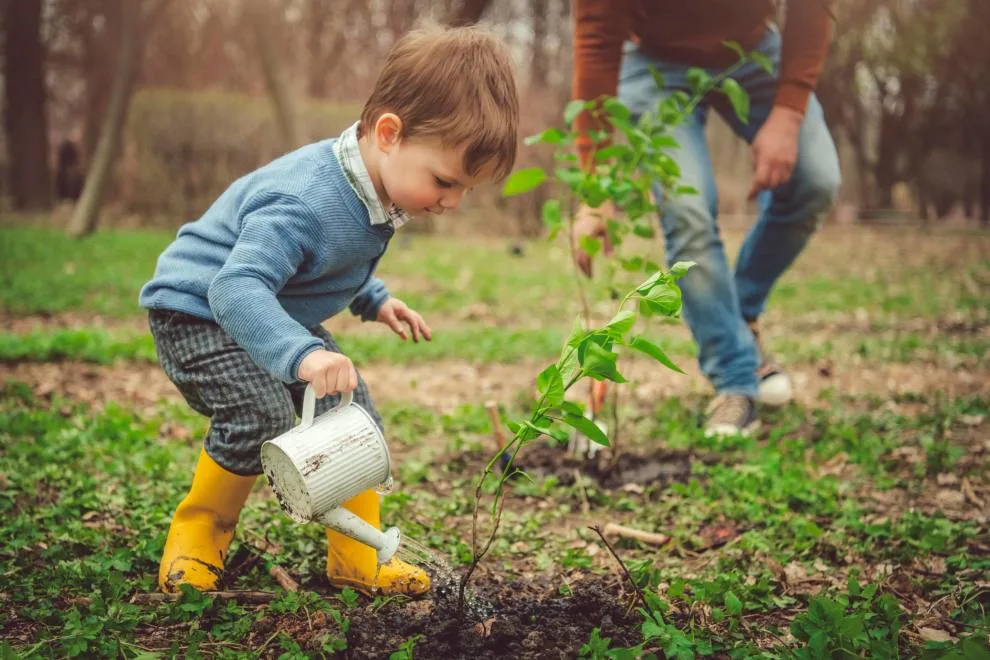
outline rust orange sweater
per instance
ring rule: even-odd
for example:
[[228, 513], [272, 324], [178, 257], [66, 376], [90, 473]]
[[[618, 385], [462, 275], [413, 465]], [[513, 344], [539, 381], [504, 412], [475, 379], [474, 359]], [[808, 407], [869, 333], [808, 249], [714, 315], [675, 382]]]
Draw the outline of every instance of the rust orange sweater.
[[[636, 41], [644, 51], [658, 58], [691, 66], [719, 68], [731, 65], [738, 57], [733, 51], [723, 45], [722, 41], [735, 41], [748, 51], [756, 45], [776, 13], [774, 0], [571, 0], [575, 23], [572, 98], [589, 100], [616, 94], [622, 45], [625, 40]], [[774, 103], [804, 113], [810, 95], [815, 86], [827, 52], [831, 25], [828, 0], [787, 0], [778, 89]], [[578, 121], [578, 128], [587, 129], [593, 124], [586, 112]]]

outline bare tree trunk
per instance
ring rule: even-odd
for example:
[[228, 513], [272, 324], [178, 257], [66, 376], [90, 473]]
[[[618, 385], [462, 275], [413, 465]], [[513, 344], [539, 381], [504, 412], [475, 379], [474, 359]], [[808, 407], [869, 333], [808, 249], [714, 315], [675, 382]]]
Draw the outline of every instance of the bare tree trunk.
[[984, 130], [982, 142], [982, 151], [980, 161], [980, 218], [981, 224], [985, 227], [990, 227], [990, 131]]
[[111, 93], [99, 138], [80, 199], [75, 208], [67, 230], [70, 235], [77, 238], [92, 234], [98, 226], [99, 214], [112, 173], [114, 161], [120, 147], [130, 101], [140, 64], [143, 40], [141, 20], [142, 0], [129, 0], [123, 3], [121, 41]]
[[308, 53], [307, 72], [308, 93], [311, 98], [321, 98], [326, 96], [327, 78], [326, 62], [324, 56], [324, 38], [329, 26], [330, 4], [327, 0], [308, 0], [307, 49]]
[[280, 21], [281, 17], [276, 18], [269, 2], [260, 0], [252, 0], [246, 4], [249, 20], [254, 34], [266, 87], [274, 108], [285, 151], [289, 151], [303, 144], [305, 140], [285, 73], [278, 59], [270, 34], [274, 20]]
[[44, 47], [41, 40], [42, 0], [12, 0], [3, 12], [5, 77], [5, 127], [10, 159], [13, 207], [20, 210], [49, 210], [52, 205], [52, 185], [49, 158], [48, 130], [44, 81]]
[[[121, 52], [121, 28], [123, 0], [112, 0], [100, 3], [88, 3], [78, 9], [83, 15], [82, 50], [83, 73], [85, 80], [85, 113], [82, 139], [83, 161], [89, 164], [95, 157], [112, 85], [117, 53]], [[102, 18], [102, 28], [98, 34], [93, 26], [98, 23]]]

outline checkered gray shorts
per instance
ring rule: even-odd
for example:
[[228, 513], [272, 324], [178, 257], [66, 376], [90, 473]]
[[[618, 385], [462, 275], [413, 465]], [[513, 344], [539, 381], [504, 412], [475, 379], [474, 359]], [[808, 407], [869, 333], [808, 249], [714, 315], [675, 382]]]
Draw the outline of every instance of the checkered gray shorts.
[[[150, 310], [149, 321], [160, 362], [166, 374], [193, 409], [210, 418], [210, 426], [204, 442], [205, 451], [224, 469], [240, 475], [261, 474], [260, 449], [262, 443], [291, 429], [300, 414], [306, 383], [300, 382], [287, 385], [264, 370], [217, 324], [184, 313], [164, 310]], [[353, 400], [367, 410], [382, 428], [382, 420], [371, 399], [366, 384], [359, 374]], [[341, 352], [330, 333], [320, 326], [308, 330], [324, 342], [327, 350]], [[316, 415], [321, 414], [338, 403], [339, 394], [317, 400]]]

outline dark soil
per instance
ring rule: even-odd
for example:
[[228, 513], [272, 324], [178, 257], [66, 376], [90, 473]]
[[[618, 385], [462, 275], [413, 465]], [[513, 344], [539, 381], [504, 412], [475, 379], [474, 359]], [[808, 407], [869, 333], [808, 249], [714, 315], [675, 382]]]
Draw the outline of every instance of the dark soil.
[[[513, 658], [574, 658], [588, 640], [592, 629], [598, 626], [602, 637], [610, 637], [615, 645], [631, 646], [640, 639], [641, 616], [626, 608], [634, 596], [614, 577], [586, 575], [571, 584], [571, 595], [561, 595], [560, 584], [546, 581], [507, 582], [499, 584], [493, 581], [479, 583], [465, 617], [459, 619], [456, 610], [456, 589], [433, 591], [433, 598], [388, 604], [374, 612], [367, 604], [346, 612], [350, 624], [346, 637], [348, 649], [339, 655], [346, 658], [386, 658], [414, 637], [413, 657], [454, 659]], [[322, 615], [308, 617], [298, 614], [284, 617], [270, 616], [256, 624], [249, 642], [261, 642], [278, 630], [286, 632], [306, 651], [318, 654], [324, 636], [338, 634], [337, 624]]]
[[622, 453], [612, 465], [605, 450], [591, 460], [569, 454], [564, 448], [542, 443], [533, 443], [520, 453], [519, 464], [521, 468], [534, 475], [544, 476], [555, 475], [564, 486], [573, 483], [575, 470], [594, 479], [604, 489], [616, 489], [631, 484], [647, 487], [654, 486], [663, 489], [676, 482], [683, 483], [690, 479], [692, 462], [697, 461], [707, 464], [719, 463], [724, 457], [687, 451], [661, 450], [648, 453]]

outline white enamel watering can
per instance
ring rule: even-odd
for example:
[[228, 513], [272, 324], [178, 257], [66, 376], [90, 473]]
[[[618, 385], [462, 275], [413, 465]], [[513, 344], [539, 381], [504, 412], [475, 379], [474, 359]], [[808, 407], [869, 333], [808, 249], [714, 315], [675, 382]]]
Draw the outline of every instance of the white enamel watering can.
[[400, 532], [395, 526], [382, 532], [341, 506], [343, 502], [364, 491], [373, 488], [383, 493], [391, 488], [390, 454], [383, 434], [369, 413], [353, 401], [352, 393], [343, 393], [340, 404], [314, 420], [315, 394], [308, 385], [305, 391], [301, 422], [293, 429], [263, 444], [261, 450], [262, 467], [284, 511], [296, 522], [318, 522], [374, 548], [380, 564], [386, 563], [395, 554], [400, 542]]

